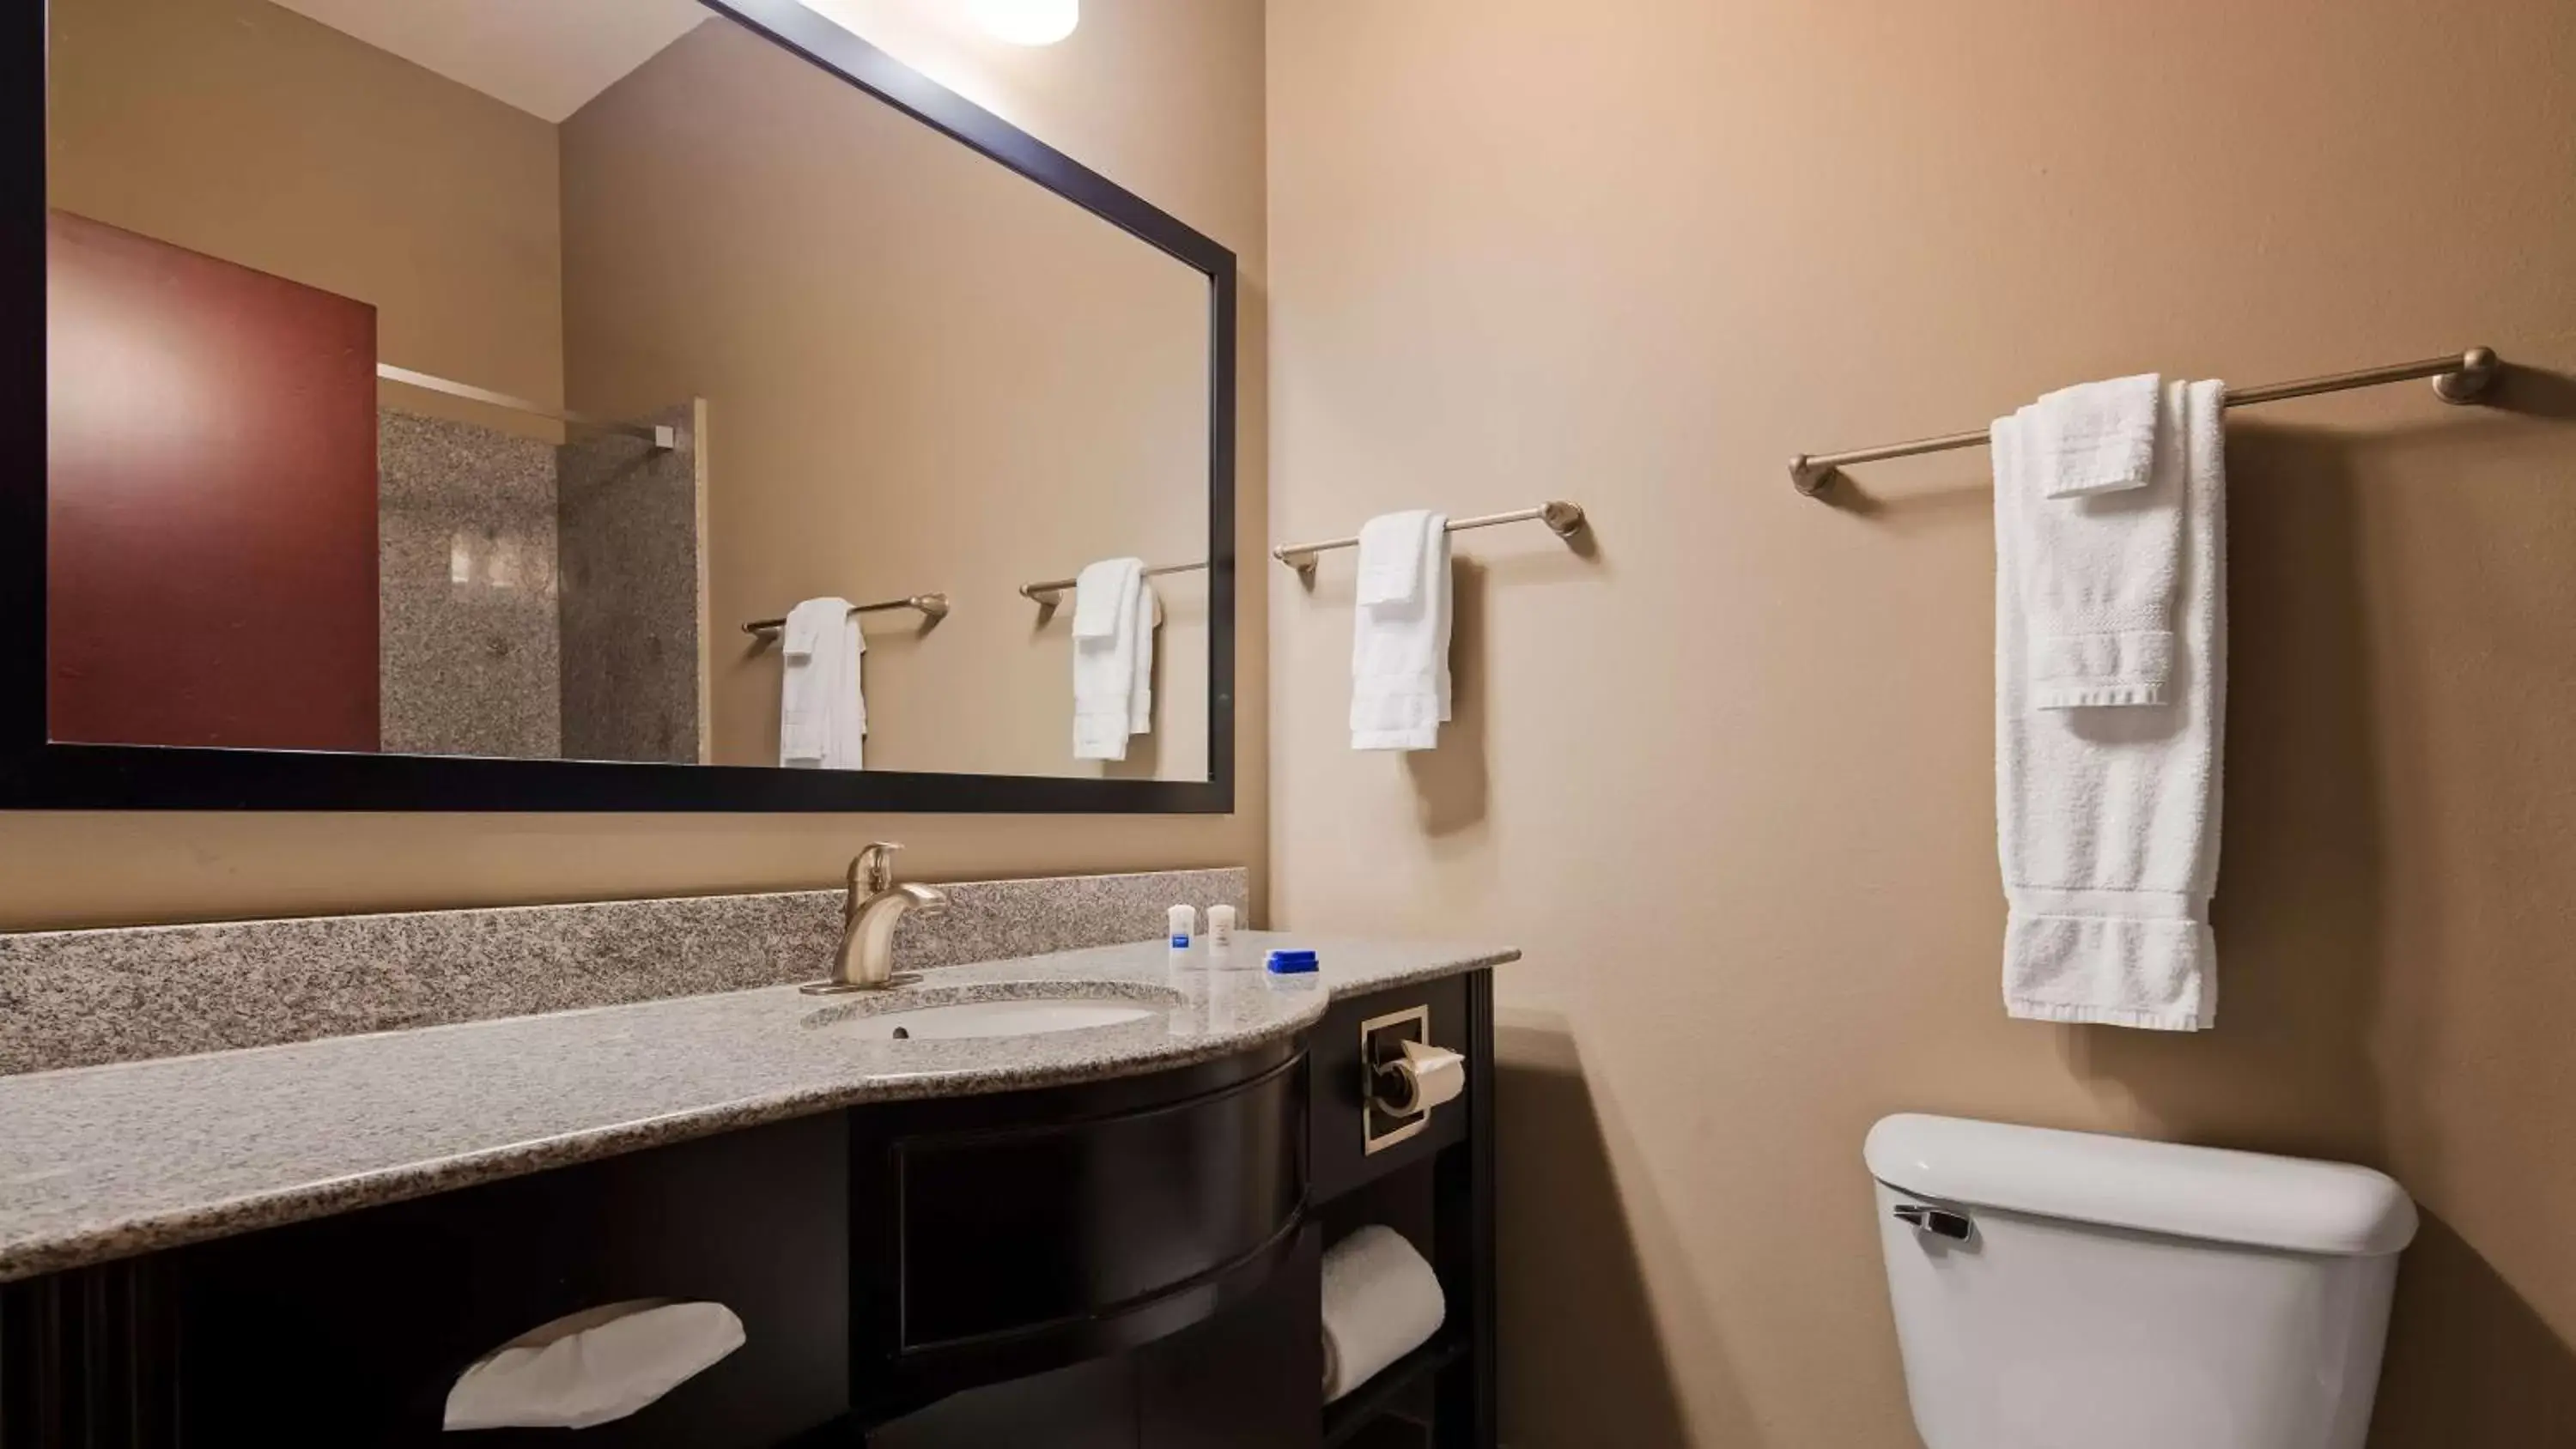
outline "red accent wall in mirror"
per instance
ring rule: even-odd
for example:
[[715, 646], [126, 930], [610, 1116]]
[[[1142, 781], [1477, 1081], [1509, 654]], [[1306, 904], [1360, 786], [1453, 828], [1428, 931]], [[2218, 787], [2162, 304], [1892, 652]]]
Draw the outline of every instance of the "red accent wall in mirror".
[[379, 747], [375, 310], [369, 305], [70, 214], [54, 211], [48, 220], [48, 722], [53, 739], [80, 742], [372, 751]]

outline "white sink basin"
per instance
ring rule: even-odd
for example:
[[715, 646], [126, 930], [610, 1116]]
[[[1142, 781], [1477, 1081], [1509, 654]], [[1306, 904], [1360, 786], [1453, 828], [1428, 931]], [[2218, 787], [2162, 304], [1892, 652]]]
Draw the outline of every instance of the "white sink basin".
[[1039, 1034], [1115, 1026], [1159, 1016], [1169, 1007], [1116, 998], [1038, 998], [990, 1000], [877, 1011], [829, 1022], [823, 1029], [839, 1036], [871, 1041], [956, 1039]]

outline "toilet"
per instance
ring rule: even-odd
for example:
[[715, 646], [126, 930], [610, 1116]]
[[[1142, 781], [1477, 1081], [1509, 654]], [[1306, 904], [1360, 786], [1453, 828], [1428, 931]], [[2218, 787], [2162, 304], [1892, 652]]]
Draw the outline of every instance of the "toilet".
[[2361, 1449], [2369, 1426], [2399, 1256], [2418, 1224], [2411, 1198], [2388, 1176], [2363, 1167], [1910, 1113], [1879, 1120], [1865, 1142], [1912, 1415], [1927, 1449]]

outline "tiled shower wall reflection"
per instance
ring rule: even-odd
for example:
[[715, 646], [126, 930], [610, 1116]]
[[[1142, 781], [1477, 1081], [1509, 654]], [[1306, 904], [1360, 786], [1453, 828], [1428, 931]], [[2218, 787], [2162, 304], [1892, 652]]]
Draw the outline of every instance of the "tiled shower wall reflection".
[[557, 447], [546, 441], [380, 408], [378, 437], [381, 748], [388, 753], [554, 757], [561, 753], [557, 587]]
[[380, 408], [378, 453], [382, 748], [390, 753], [696, 762], [698, 755], [700, 488], [694, 409], [683, 405], [648, 420], [675, 426], [681, 445], [664, 453], [620, 435], [587, 436], [561, 446], [473, 425]]
[[568, 758], [693, 763], [700, 760], [702, 503], [699, 408], [682, 405], [640, 420], [676, 428], [680, 446], [660, 452], [633, 438], [605, 433], [569, 442], [558, 451], [562, 752]]

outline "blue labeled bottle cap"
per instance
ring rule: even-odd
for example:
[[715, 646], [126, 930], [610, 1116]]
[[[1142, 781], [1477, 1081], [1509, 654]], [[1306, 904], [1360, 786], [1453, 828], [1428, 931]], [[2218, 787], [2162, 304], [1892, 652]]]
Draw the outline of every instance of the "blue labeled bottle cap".
[[1319, 970], [1317, 954], [1313, 949], [1291, 948], [1275, 948], [1267, 953], [1266, 968], [1269, 972], [1280, 974], [1311, 973]]

